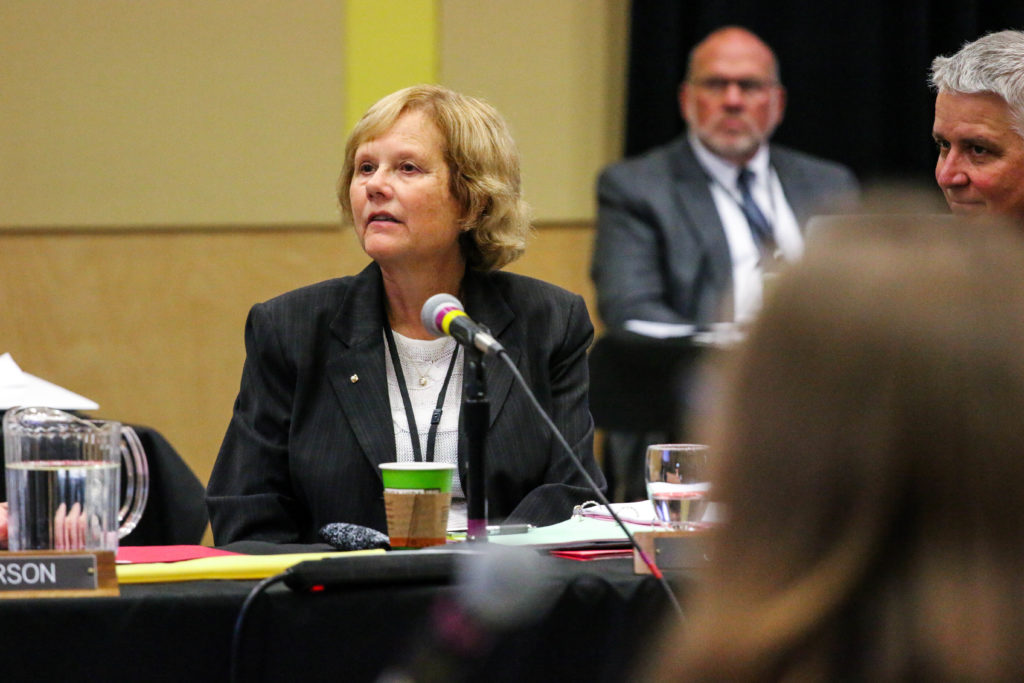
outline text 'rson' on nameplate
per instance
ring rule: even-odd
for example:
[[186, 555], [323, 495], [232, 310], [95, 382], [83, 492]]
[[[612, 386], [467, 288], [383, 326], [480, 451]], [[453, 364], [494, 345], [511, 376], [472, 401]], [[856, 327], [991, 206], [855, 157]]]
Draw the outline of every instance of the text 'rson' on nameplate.
[[82, 552], [38, 551], [20, 551], [16, 552], [0, 552], [0, 599], [32, 597], [86, 597], [119, 596], [115, 567], [114, 553], [110, 551]]

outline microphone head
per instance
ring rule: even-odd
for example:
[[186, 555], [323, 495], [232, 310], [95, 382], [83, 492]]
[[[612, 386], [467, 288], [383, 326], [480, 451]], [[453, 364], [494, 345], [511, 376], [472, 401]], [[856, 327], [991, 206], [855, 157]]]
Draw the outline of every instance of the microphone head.
[[437, 337], [447, 336], [442, 326], [445, 315], [453, 310], [464, 311], [462, 304], [456, 297], [446, 293], [440, 293], [432, 296], [425, 302], [421, 310], [421, 321], [426, 330]]
[[460, 558], [461, 562], [457, 565], [457, 579], [460, 589], [457, 600], [464, 612], [486, 628], [496, 630], [511, 629], [542, 618], [553, 606], [558, 594], [557, 588], [548, 580], [549, 574], [541, 556], [532, 548], [509, 546], [493, 543], [482, 544], [481, 552]]
[[319, 530], [318, 535], [325, 542], [340, 550], [390, 549], [389, 537], [378, 530], [356, 524], [336, 522], [327, 524]]

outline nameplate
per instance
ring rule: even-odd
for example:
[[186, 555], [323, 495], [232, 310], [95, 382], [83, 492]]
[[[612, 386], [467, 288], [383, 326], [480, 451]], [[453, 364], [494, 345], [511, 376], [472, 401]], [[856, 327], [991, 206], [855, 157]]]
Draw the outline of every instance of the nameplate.
[[0, 552], [0, 599], [28, 597], [82, 597], [119, 595], [114, 564], [114, 553], [110, 551], [84, 552], [42, 551], [18, 551], [14, 552]]
[[[662, 572], [667, 572], [701, 568], [711, 562], [707, 552], [707, 531], [673, 530], [662, 530], [636, 532], [634, 536], [638, 544]], [[634, 574], [650, 574], [649, 569], [634, 549]]]

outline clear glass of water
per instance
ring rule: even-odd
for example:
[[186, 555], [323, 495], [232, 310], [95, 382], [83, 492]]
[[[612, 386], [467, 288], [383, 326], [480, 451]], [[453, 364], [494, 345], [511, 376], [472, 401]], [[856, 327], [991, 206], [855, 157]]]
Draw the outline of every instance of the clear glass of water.
[[646, 483], [648, 496], [662, 525], [675, 530], [697, 530], [708, 526], [705, 516], [709, 505], [709, 447], [702, 444], [655, 444], [648, 446], [646, 454]]

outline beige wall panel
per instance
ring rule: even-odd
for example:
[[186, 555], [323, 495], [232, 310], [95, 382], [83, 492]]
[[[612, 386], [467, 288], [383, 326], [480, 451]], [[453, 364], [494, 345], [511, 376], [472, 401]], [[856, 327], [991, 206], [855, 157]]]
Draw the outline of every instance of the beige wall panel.
[[304, 284], [358, 270], [368, 261], [350, 231], [294, 231], [221, 231], [42, 233], [0, 234], [0, 307], [4, 321], [0, 345], [27, 371], [96, 400], [102, 406], [98, 414], [116, 419], [153, 425], [166, 435], [205, 483], [230, 413], [244, 357], [243, 330], [247, 309], [254, 303]]
[[0, 226], [274, 225], [336, 222], [333, 189], [343, 143], [342, 0], [305, 0], [298, 4], [276, 0], [218, 0], [206, 3], [171, 0], [5, 0], [0, 23], [0, 92]]
[[441, 0], [441, 79], [444, 84], [468, 94], [483, 97], [497, 107], [508, 120], [521, 151], [525, 194], [539, 221], [589, 221], [594, 215], [594, 181], [601, 166], [621, 156], [628, 7], [626, 0]]
[[589, 269], [593, 245], [593, 227], [589, 224], [562, 224], [558, 225], [548, 225], [536, 231], [523, 256], [505, 269], [511, 272], [516, 272], [551, 282], [584, 296], [594, 325], [599, 324], [596, 308], [595, 292], [589, 277]]

